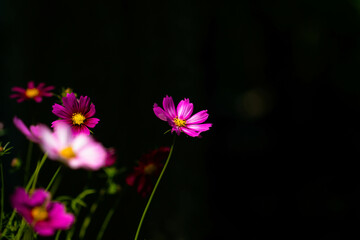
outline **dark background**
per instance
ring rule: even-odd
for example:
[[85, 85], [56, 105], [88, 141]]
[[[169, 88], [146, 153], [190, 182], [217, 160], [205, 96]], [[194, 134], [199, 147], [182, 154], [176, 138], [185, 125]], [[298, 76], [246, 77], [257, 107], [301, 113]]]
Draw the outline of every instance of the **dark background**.
[[[359, 239], [360, 188], [358, 163], [359, 159], [360, 55], [360, 2], [356, 0], [320, 1], [304, 0], [300, 1], [158, 1], [146, 2], [121, 0], [116, 2], [40, 1], [0, 1], [1, 100], [0, 119], [9, 129], [11, 142], [16, 146], [26, 147], [26, 139], [12, 126], [11, 119], [15, 114], [26, 120], [32, 114], [38, 116], [37, 121], [49, 124], [57, 118], [50, 112], [53, 99], [45, 99], [41, 104], [17, 103], [9, 97], [13, 85], [25, 87], [28, 81], [43, 82], [58, 87], [72, 87], [79, 95], [88, 95], [96, 106], [96, 116], [102, 120], [94, 129], [95, 135], [106, 146], [114, 146], [118, 152], [118, 166], [132, 166], [142, 153], [162, 145], [170, 145], [172, 137], [161, 134], [168, 129], [167, 124], [156, 118], [152, 111], [153, 102], [161, 103], [166, 94], [173, 96], [176, 103], [187, 96], [194, 103], [195, 111], [208, 109], [213, 127], [198, 140], [182, 135], [177, 141], [171, 162], [152, 204], [143, 227], [144, 239]], [[137, 196], [133, 189], [128, 189], [128, 197], [122, 201], [104, 239], [132, 239], [145, 202]], [[80, 170], [69, 176], [69, 182], [83, 182], [84, 173]]]

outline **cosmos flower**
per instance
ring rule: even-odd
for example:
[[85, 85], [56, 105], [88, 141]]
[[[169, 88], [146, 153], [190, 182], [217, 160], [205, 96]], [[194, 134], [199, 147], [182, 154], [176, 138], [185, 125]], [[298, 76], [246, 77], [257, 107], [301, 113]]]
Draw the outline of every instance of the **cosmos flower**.
[[66, 95], [68, 96], [62, 98], [63, 106], [58, 104], [54, 104], [52, 112], [57, 116], [63, 119], [57, 120], [52, 123], [52, 127], [56, 126], [56, 125], [61, 123], [65, 123], [72, 127], [73, 134], [83, 133], [89, 135], [91, 131], [87, 128], [93, 128], [99, 122], [99, 118], [91, 118], [95, 113], [95, 106], [90, 102], [90, 98], [86, 96], [81, 96], [78, 100], [73, 92]]
[[72, 134], [71, 127], [64, 123], [59, 122], [54, 128], [54, 133], [48, 127], [41, 125], [39, 129], [39, 135], [41, 139], [40, 145], [44, 151], [48, 153], [48, 157], [51, 159], [60, 161], [74, 169], [83, 168], [89, 170], [97, 170], [105, 166], [107, 157], [106, 149], [101, 144], [97, 142], [89, 135], [81, 133], [76, 135]]
[[26, 89], [19, 87], [14, 87], [13, 86], [12, 91], [17, 92], [10, 95], [10, 98], [17, 98], [17, 102], [22, 102], [25, 100], [32, 99], [36, 102], [40, 102], [42, 101], [42, 97], [50, 97], [53, 95], [50, 91], [54, 89], [54, 86], [47, 86], [46, 87], [44, 83], [40, 83], [36, 88], [33, 81], [29, 81], [31, 82], [28, 82], [28, 86], [27, 89]]
[[39, 125], [31, 125], [30, 128], [27, 128], [23, 121], [15, 116], [13, 119], [13, 122], [16, 127], [31, 141], [38, 143], [40, 142], [39, 133]]
[[164, 121], [167, 121], [172, 128], [170, 132], [176, 132], [179, 136], [181, 132], [183, 132], [192, 137], [199, 137], [201, 132], [207, 131], [212, 125], [211, 123], [207, 123], [203, 124], [207, 119], [209, 115], [205, 109], [191, 116], [193, 109], [193, 104], [189, 102], [189, 99], [185, 99], [180, 102], [175, 110], [174, 103], [172, 97], [166, 96], [163, 100], [163, 109], [155, 103], [153, 107], [153, 111], [158, 118]]
[[42, 189], [37, 189], [31, 194], [26, 193], [25, 188], [17, 188], [14, 193], [11, 197], [12, 206], [16, 209], [17, 213], [21, 215], [26, 221], [39, 235], [44, 236], [49, 236], [53, 235], [58, 230], [65, 230], [69, 228], [73, 223], [75, 218], [73, 214], [67, 213], [64, 205], [59, 202], [51, 201], [50, 193]]
[[148, 153], [142, 155], [139, 161], [138, 166], [134, 167], [134, 171], [126, 177], [126, 183], [131, 186], [135, 186], [136, 184], [138, 194], [139, 193], [143, 198], [150, 194], [154, 186], [158, 176], [159, 176], [164, 165], [165, 161], [168, 156], [170, 151], [170, 147], [161, 147]]
[[106, 154], [106, 156], [105, 167], [109, 167], [113, 165], [116, 161], [116, 152], [114, 148], [107, 148], [106, 151], [107, 156]]

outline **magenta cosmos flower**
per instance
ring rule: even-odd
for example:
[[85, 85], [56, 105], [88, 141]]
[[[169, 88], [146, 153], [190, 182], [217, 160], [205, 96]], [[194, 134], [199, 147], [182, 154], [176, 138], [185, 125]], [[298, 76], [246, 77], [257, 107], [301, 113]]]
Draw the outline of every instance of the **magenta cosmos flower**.
[[164, 121], [167, 121], [172, 128], [170, 132], [176, 132], [179, 136], [181, 132], [183, 132], [192, 137], [199, 137], [201, 132], [207, 131], [213, 125], [210, 123], [203, 124], [207, 119], [209, 115], [205, 109], [191, 116], [193, 109], [193, 104], [189, 102], [189, 99], [184, 99], [178, 104], [176, 110], [172, 97], [166, 96], [163, 100], [163, 109], [155, 103], [153, 107], [153, 111], [158, 118]]
[[126, 183], [131, 186], [135, 186], [136, 184], [138, 194], [139, 193], [143, 198], [150, 194], [153, 188], [158, 176], [159, 176], [164, 165], [165, 161], [168, 156], [170, 151], [170, 147], [161, 147], [148, 153], [142, 155], [139, 161], [138, 166], [135, 167], [133, 172], [129, 174], [126, 178]]
[[26, 89], [19, 87], [14, 87], [13, 86], [12, 91], [17, 92], [15, 93], [10, 95], [10, 98], [17, 98], [17, 102], [22, 102], [25, 100], [32, 99], [37, 102], [41, 102], [42, 101], [42, 97], [50, 97], [53, 95], [50, 91], [54, 89], [54, 86], [47, 86], [46, 87], [44, 83], [40, 83], [36, 88], [33, 81], [29, 81], [31, 82], [28, 82], [28, 86], [27, 89]]
[[24, 188], [17, 188], [14, 193], [11, 197], [11, 201], [12, 205], [16, 210], [18, 214], [20, 214], [37, 233], [42, 236], [49, 236], [53, 235], [58, 230], [65, 230], [69, 228], [73, 223], [75, 218], [73, 214], [67, 213], [64, 205], [59, 202], [51, 201], [50, 193], [42, 189], [37, 189], [31, 194], [27, 194]]
[[101, 144], [97, 142], [89, 135], [81, 133], [74, 136], [69, 125], [59, 122], [54, 128], [54, 132], [44, 125], [40, 125], [39, 130], [39, 136], [41, 139], [40, 145], [44, 151], [48, 153], [49, 159], [58, 160], [69, 166], [71, 168], [75, 169], [82, 168], [90, 170], [97, 170], [106, 165], [107, 154], [106, 150]]
[[16, 127], [31, 141], [38, 143], [40, 142], [39, 131], [39, 125], [31, 125], [28, 129], [26, 126], [21, 119], [20, 119], [15, 116], [13, 119], [13, 122]]
[[90, 98], [86, 96], [82, 96], [78, 100], [73, 92], [66, 95], [68, 96], [62, 98], [63, 106], [58, 104], [54, 104], [52, 112], [57, 116], [63, 119], [57, 120], [52, 123], [52, 127], [56, 126], [56, 125], [61, 123], [65, 123], [72, 127], [73, 134], [84, 133], [89, 135], [91, 131], [87, 128], [93, 128], [99, 122], [99, 118], [92, 118], [95, 113], [95, 106], [90, 102]]

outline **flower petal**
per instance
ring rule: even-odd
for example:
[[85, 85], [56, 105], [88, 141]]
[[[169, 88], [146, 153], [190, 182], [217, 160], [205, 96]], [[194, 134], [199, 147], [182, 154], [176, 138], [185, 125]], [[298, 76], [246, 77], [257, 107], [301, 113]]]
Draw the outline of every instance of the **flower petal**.
[[168, 97], [166, 94], [166, 96], [163, 100], [163, 107], [165, 112], [167, 112], [170, 117], [170, 118], [174, 119], [176, 116], [175, 108], [174, 103], [172, 97]]
[[21, 93], [25, 93], [26, 90], [23, 88], [18, 87], [14, 87], [12, 88], [11, 89], [11, 90], [17, 92]]
[[28, 138], [31, 137], [31, 134], [29, 130], [26, 126], [23, 121], [15, 116], [13, 119], [13, 122], [16, 127]]
[[95, 118], [87, 118], [84, 123], [87, 127], [94, 128], [100, 120], [101, 119]]
[[190, 100], [185, 98], [184, 100], [180, 101], [180, 102], [177, 107], [177, 115], [179, 119], [184, 120], [182, 119], [186, 119], [192, 114], [193, 110], [193, 104], [188, 101]]
[[68, 109], [68, 111], [73, 112], [71, 113], [77, 112], [77, 101], [76, 97], [74, 93], [68, 93], [67, 96], [62, 98], [63, 104], [66, 109]]
[[53, 228], [60, 229], [64, 230], [69, 228], [75, 220], [74, 215], [71, 214], [66, 212], [66, 208], [65, 207], [62, 203], [58, 202], [51, 202], [48, 207], [49, 223]]
[[202, 110], [204, 111], [201, 111], [195, 114], [186, 121], [187, 124], [197, 124], [202, 123], [207, 120], [207, 119], [209, 115], [207, 112], [207, 110]]
[[61, 118], [70, 118], [72, 117], [72, 113], [67, 109], [64, 107], [60, 105], [55, 103], [52, 107], [53, 108], [52, 112], [57, 116]]
[[35, 88], [35, 85], [33, 81], [29, 81], [28, 84], [28, 88], [30, 89]]
[[93, 116], [93, 114], [94, 116], [96, 111], [95, 110], [95, 105], [91, 103], [90, 106], [89, 110], [85, 115], [86, 118], [89, 118]]
[[153, 110], [156, 116], [160, 119], [164, 121], [168, 121], [167, 120], [168, 113], [167, 115], [166, 112], [160, 107], [155, 103], [154, 102]]

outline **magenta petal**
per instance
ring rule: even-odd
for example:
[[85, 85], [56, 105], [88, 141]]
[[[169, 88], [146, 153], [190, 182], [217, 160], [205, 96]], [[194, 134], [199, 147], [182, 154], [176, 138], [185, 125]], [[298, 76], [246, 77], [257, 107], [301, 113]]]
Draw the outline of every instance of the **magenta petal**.
[[35, 102], [39, 102], [38, 103], [42, 101], [42, 97], [41, 96], [38, 96], [34, 97]]
[[51, 127], [53, 128], [59, 125], [61, 125], [65, 123], [66, 124], [70, 126], [72, 126], [72, 124], [71, 120], [67, 119], [61, 119], [59, 120], [53, 121]]
[[58, 202], [53, 202], [49, 204], [48, 209], [49, 218], [50, 218], [49, 224], [53, 227], [57, 229], [61, 229], [64, 230], [70, 227], [74, 221], [74, 216], [71, 214], [66, 212], [65, 206], [62, 203]]
[[201, 111], [195, 114], [186, 121], [187, 124], [195, 124], [202, 123], [207, 120], [207, 119], [209, 115], [207, 112], [207, 110], [202, 110], [204, 111]]
[[166, 94], [166, 96], [163, 100], [163, 106], [165, 113], [166, 111], [168, 115], [173, 119], [177, 116], [176, 115], [174, 103], [172, 97], [168, 97]]
[[71, 93], [67, 94], [67, 96], [62, 98], [63, 104], [65, 108], [72, 112], [77, 112], [78, 108], [77, 110], [77, 100], [75, 95], [73, 94], [75, 93]]
[[164, 110], [155, 103], [154, 102], [153, 110], [156, 116], [160, 119], [164, 121], [167, 121], [167, 116], [165, 115], [167, 115]]
[[92, 128], [96, 126], [96, 124], [101, 120], [97, 118], [89, 118], [87, 119], [86, 119], [84, 124], [88, 127]]
[[50, 198], [50, 193], [46, 191], [43, 189], [38, 189], [34, 191], [29, 198], [29, 201], [27, 203], [28, 205], [33, 207], [34, 206], [39, 206], [44, 204], [44, 202], [49, 200]]
[[72, 116], [72, 114], [64, 107], [60, 105], [55, 103], [52, 107], [53, 107], [53, 108], [52, 112], [57, 116], [61, 118], [71, 118]]
[[90, 109], [89, 110], [85, 115], [86, 118], [89, 118], [93, 116], [93, 114], [94, 116], [96, 111], [95, 110], [95, 105], [94, 104], [90, 104]]
[[29, 81], [31, 82], [28, 82], [28, 88], [30, 89], [35, 88], [34, 82], [33, 81]]
[[79, 126], [73, 125], [72, 130], [73, 134], [76, 135], [82, 133], [88, 135], [90, 135], [90, 130], [84, 125]]
[[31, 137], [31, 134], [29, 130], [23, 122], [23, 121], [15, 116], [13, 119], [13, 122], [16, 127], [27, 137]]
[[201, 132], [209, 130], [209, 129], [212, 125], [211, 123], [207, 123], [205, 124], [193, 124], [185, 126], [189, 129], [190, 129]]
[[84, 115], [87, 110], [90, 103], [90, 98], [86, 96], [84, 97], [85, 96], [80, 96], [79, 103], [79, 112], [84, 113]]
[[193, 110], [193, 104], [189, 102], [189, 99], [185, 99], [181, 101], [180, 102], [177, 107], [177, 115], [179, 119], [186, 119], [192, 114]]
[[15, 87], [11, 88], [11, 90], [16, 92], [25, 93], [26, 90], [22, 88], [18, 87]]
[[184, 128], [182, 128], [182, 131], [186, 134], [192, 137], [198, 137], [200, 134], [201, 133], [192, 129]]

